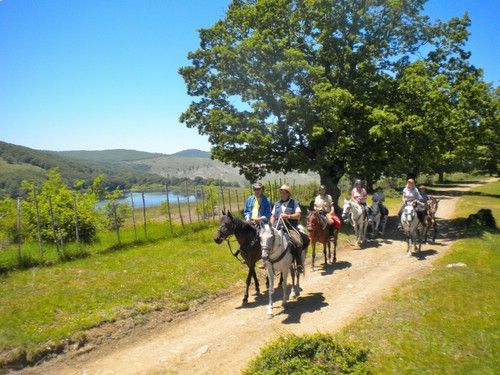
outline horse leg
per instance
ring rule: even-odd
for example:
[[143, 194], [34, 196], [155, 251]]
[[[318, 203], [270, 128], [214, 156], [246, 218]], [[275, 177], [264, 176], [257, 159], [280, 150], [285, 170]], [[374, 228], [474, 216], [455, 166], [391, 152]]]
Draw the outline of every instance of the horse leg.
[[411, 255], [411, 250], [412, 242], [411, 233], [408, 233], [407, 236], [407, 252], [409, 258]]
[[314, 271], [315, 259], [316, 254], [315, 250], [316, 246], [316, 242], [315, 240], [310, 242], [312, 242], [312, 271]]
[[300, 273], [295, 271], [293, 264], [290, 267], [290, 271], [292, 282], [292, 288], [290, 296], [291, 299], [296, 299], [300, 294]]
[[336, 230], [333, 237], [333, 245], [334, 249], [333, 254], [333, 263], [336, 263], [336, 251], [337, 247], [338, 231]]
[[286, 307], [288, 299], [287, 290], [287, 279], [289, 270], [288, 269], [284, 269], [282, 273], [283, 280], [282, 284], [283, 298], [282, 306], [285, 307]]
[[274, 291], [274, 274], [272, 270], [270, 269], [272, 265], [269, 265], [265, 268], [268, 268], [267, 271], [269, 281], [268, 296], [268, 301], [267, 316], [270, 318], [274, 317], [273, 316], [273, 301], [272, 299]]
[[246, 285], [244, 297], [242, 303], [244, 305], [248, 303], [249, 289], [250, 284], [251, 282], [252, 274], [252, 270], [250, 267], [248, 273], [246, 280]]
[[256, 294], [260, 294], [260, 287], [256, 272], [255, 270], [255, 266], [251, 268], [251, 270], [252, 276], [254, 280], [256, 292]]

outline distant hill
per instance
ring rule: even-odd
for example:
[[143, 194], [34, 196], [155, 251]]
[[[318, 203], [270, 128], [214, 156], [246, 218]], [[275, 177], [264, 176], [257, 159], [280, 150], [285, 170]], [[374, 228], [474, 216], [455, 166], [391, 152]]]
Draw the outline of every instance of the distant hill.
[[206, 151], [202, 151], [197, 149], [188, 149], [170, 155], [170, 156], [179, 157], [186, 157], [205, 158], [210, 159], [211, 157], [211, 153]]
[[105, 162], [88, 161], [65, 157], [56, 152], [37, 150], [0, 141], [0, 197], [5, 195], [14, 196], [19, 194], [20, 185], [23, 180], [28, 180], [40, 183], [46, 179], [46, 171], [58, 166], [62, 177], [71, 186], [75, 181], [83, 179], [87, 184], [91, 184], [95, 176], [102, 174], [105, 178], [105, 186], [111, 190], [119, 187], [123, 189], [128, 188], [135, 184], [142, 184], [161, 183], [164, 179], [157, 175], [140, 171], [130, 165]]
[[[92, 161], [101, 162], [124, 162], [141, 160], [164, 156], [166, 154], [156, 153], [152, 153], [140, 151], [123, 149], [111, 149], [113, 150], [91, 151], [86, 151], [82, 150], [78, 151], [59, 151], [54, 153], [68, 158]], [[198, 151], [197, 149], [192, 151]]]

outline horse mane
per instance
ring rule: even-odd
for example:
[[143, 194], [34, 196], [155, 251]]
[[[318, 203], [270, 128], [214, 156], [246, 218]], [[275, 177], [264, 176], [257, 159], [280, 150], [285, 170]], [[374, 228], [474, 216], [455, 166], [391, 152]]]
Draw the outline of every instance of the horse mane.
[[234, 224], [234, 228], [235, 232], [250, 231], [256, 234], [256, 229], [251, 225], [245, 221], [237, 217], [231, 215]]

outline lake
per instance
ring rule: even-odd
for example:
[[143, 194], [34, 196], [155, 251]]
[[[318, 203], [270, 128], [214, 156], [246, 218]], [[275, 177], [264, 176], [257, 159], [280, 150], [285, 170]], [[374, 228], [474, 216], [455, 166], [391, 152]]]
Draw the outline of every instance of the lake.
[[[148, 207], [160, 206], [164, 202], [166, 201], [166, 192], [145, 192], [144, 194], [145, 206]], [[188, 197], [184, 195], [180, 195], [170, 192], [169, 193], [169, 200], [171, 204], [177, 203], [178, 196], [180, 202], [187, 202]], [[134, 204], [134, 207], [143, 207], [142, 198], [142, 193], [138, 192], [132, 192], [132, 196]], [[131, 206], [131, 197], [129, 192], [127, 195], [121, 198], [117, 199], [117, 202], [121, 203], [128, 202]], [[97, 203], [97, 208], [104, 206], [109, 200], [104, 200]], [[189, 201], [193, 202], [196, 200], [194, 195], [189, 195]]]

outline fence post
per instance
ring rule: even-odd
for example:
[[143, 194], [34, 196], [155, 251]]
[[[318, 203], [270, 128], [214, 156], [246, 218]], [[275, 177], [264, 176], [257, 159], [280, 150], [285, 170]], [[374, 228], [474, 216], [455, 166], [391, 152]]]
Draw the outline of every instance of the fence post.
[[177, 196], [177, 200], [179, 213], [180, 218], [182, 227], [184, 230], [184, 223], [181, 210], [180, 201], [179, 196]]
[[40, 257], [43, 257], [43, 244], [41, 236], [40, 223], [40, 217], [38, 201], [37, 196], [36, 189], [37, 188], [33, 187], [34, 200], [35, 204], [37, 219], [37, 236], [39, 244], [40, 252]]
[[75, 227], [75, 231], [76, 241], [78, 245], [79, 246], [80, 246], [79, 229], [79, 224], [77, 206], [76, 198], [76, 194], [74, 191], [72, 192], [73, 198], [74, 213]]
[[202, 207], [202, 213], [203, 221], [207, 221], [206, 220], [208, 217], [208, 213], [206, 212], [205, 197], [204, 188], [202, 185], [201, 189], [201, 193]]
[[232, 209], [231, 194], [230, 189], [228, 189], [228, 194], [229, 208], [232, 213], [233, 210]]
[[144, 227], [145, 239], [147, 239], [147, 231], [146, 214], [146, 208], [145, 204], [144, 191], [142, 191], [142, 195], [143, 211], [143, 217]]
[[17, 230], [18, 250], [18, 257], [19, 263], [21, 260], [21, 197], [18, 197], [17, 200]]
[[237, 204], [238, 212], [241, 212], [240, 207], [240, 203], [239, 198], [238, 191], [236, 188], [235, 192]]
[[167, 211], [169, 223], [169, 226], [171, 234], [173, 234], [173, 230], [171, 214], [169, 199], [169, 194], [168, 185], [166, 181], [164, 185], [165, 189], [166, 196], [167, 202]]
[[222, 202], [222, 205], [224, 212], [226, 209], [224, 195], [224, 191], [222, 185], [220, 185], [220, 189]]
[[189, 221], [191, 225], [192, 223], [191, 211], [190, 206], [189, 194], [187, 182], [186, 180], [185, 185], [186, 195], [188, 207]]
[[53, 239], [56, 246], [56, 249], [59, 254], [60, 251], [59, 244], [57, 240], [56, 234], [55, 223], [54, 218], [52, 204], [51, 197], [49, 194], [48, 198], [49, 206], [49, 211], [51, 219], [51, 223], [53, 234]]
[[130, 192], [131, 205], [132, 209], [132, 218], [134, 231], [135, 237], [135, 241], [139, 240], [138, 239], [136, 226], [135, 215], [135, 207], [134, 203], [133, 194], [134, 193]]
[[[195, 187], [194, 189], [195, 203], [197, 217], [197, 221], [200, 222], [200, 211], [198, 195], [198, 190], [196, 186]], [[201, 198], [201, 193], [200, 196]]]
[[113, 214], [115, 223], [115, 227], [118, 241], [118, 244], [121, 244], [121, 242], [119, 228], [117, 216], [117, 203], [115, 202], [113, 202]]

